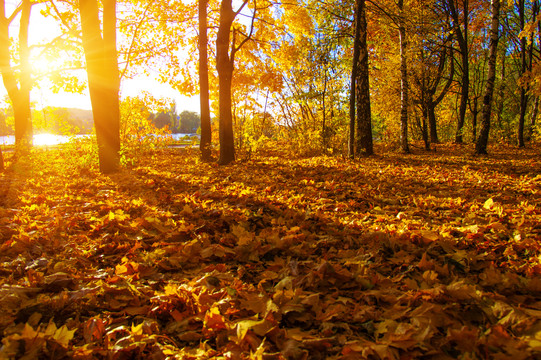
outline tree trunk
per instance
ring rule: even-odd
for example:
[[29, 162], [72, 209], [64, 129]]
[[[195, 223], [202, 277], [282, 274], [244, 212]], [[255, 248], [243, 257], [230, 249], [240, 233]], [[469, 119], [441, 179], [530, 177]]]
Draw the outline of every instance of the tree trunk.
[[86, 60], [89, 89], [98, 145], [99, 166], [102, 173], [112, 173], [118, 171], [120, 166], [120, 159], [119, 155], [120, 147], [119, 75], [116, 48], [116, 0], [103, 0], [103, 38], [101, 34], [98, 4], [98, 0], [79, 0], [79, 9], [81, 17], [83, 46]]
[[535, 133], [536, 119], [538, 115], [539, 103], [539, 97], [536, 97], [534, 103], [530, 119], [530, 124], [529, 135], [530, 139], [532, 139]]
[[199, 36], [198, 40], [199, 52], [199, 72], [200, 94], [201, 128], [201, 134], [200, 145], [201, 157], [203, 161], [211, 161], [211, 150], [212, 132], [210, 115], [209, 96], [208, 60], [207, 43], [208, 45], [207, 24], [207, 6], [208, 0], [199, 0]]
[[525, 147], [524, 133], [526, 113], [528, 101], [528, 96], [526, 93], [526, 89], [522, 88], [520, 92], [520, 111], [518, 127], [517, 136], [518, 147], [522, 147], [521, 148]]
[[222, 0], [220, 10], [220, 21], [217, 36], [216, 44], [217, 68], [219, 80], [219, 129], [220, 153], [219, 164], [223, 165], [227, 165], [235, 160], [235, 151], [233, 131], [232, 102], [232, 94], [231, 89], [234, 60], [229, 54], [230, 38], [230, 33], [232, 24], [236, 15], [232, 8], [232, 0]]
[[5, 1], [0, 1], [0, 70], [3, 82], [13, 107], [15, 124], [15, 143], [17, 151], [26, 151], [32, 146], [33, 138], [30, 105], [30, 96], [31, 84], [29, 60], [28, 35], [29, 22], [32, 3], [28, 0], [23, 0], [21, 6], [21, 15], [19, 31], [19, 45], [20, 73], [19, 84], [17, 81], [15, 70], [10, 61], [11, 56], [9, 46], [10, 42], [9, 37], [9, 20], [6, 16], [5, 11]]
[[437, 133], [437, 125], [435, 111], [436, 104], [430, 99], [429, 98], [427, 102], [428, 122], [430, 137], [430, 143], [437, 144], [440, 142]]
[[268, 102], [269, 97], [270, 93], [270, 89], [267, 89], [267, 93], [265, 99], [264, 109], [263, 112], [263, 116], [261, 124], [261, 129], [260, 136], [264, 135], [268, 137], [269, 137], [270, 134], [266, 134], [265, 132], [266, 126], [266, 118]]
[[359, 65], [360, 47], [360, 26], [357, 26], [357, 22], [359, 17], [357, 13], [357, 8], [356, 6], [355, 23], [355, 31], [353, 49], [353, 53], [352, 66], [350, 86], [349, 109], [349, 132], [348, 151], [348, 155], [350, 159], [354, 159], [355, 155], [355, 130], [356, 108], [356, 85], [358, 69]]
[[459, 46], [461, 54], [462, 71], [461, 84], [461, 94], [459, 112], [459, 116], [457, 125], [457, 129], [455, 137], [455, 143], [462, 144], [463, 142], [463, 129], [469, 93], [469, 64], [468, 41], [468, 24], [469, 20], [468, 5], [468, 0], [463, 0], [463, 14], [464, 32], [460, 27], [457, 6], [455, 6], [455, 0], [449, 0], [449, 6], [454, 25], [453, 26]]
[[417, 120], [419, 127], [421, 131], [422, 138], [425, 146], [425, 150], [429, 151], [431, 150], [429, 138], [428, 123], [429, 114], [428, 116], [429, 111], [427, 107], [423, 106], [422, 111], [422, 123], [418, 120]]
[[[527, 90], [523, 85], [520, 90], [520, 111], [517, 136], [518, 147], [525, 147], [524, 136], [524, 129], [527, 106], [528, 102]], [[520, 41], [521, 63], [521, 77], [527, 72], [527, 39], [523, 36]], [[524, 29], [525, 23], [525, 0], [518, 0], [517, 4], [519, 13], [520, 29]]]
[[[324, 85], [322, 95], [322, 128], [321, 133], [322, 141], [323, 153], [326, 153], [328, 145], [328, 136], [326, 120], [326, 104], [327, 80], [327, 68], [325, 67], [324, 72]], [[268, 97], [268, 91], [265, 103], [264, 120], [265, 116], [265, 115]], [[324, 67], [326, 65], [324, 63], [323, 65]]]
[[400, 138], [400, 142], [401, 150], [405, 153], [409, 153], [408, 132], [408, 84], [407, 61], [407, 53], [406, 55], [407, 47], [406, 32], [404, 24], [403, 13], [403, 0], [398, 0], [398, 7], [400, 12], [399, 27], [400, 55], [401, 89], [401, 100], [400, 123], [401, 127]]
[[500, 83], [498, 87], [498, 99], [496, 112], [497, 118], [497, 124], [499, 129], [503, 129], [503, 114], [504, 106], [505, 100], [504, 102], [505, 90], [506, 68], [506, 56], [502, 57], [500, 80]]
[[[535, 96], [533, 108], [530, 117], [530, 125], [528, 133], [528, 140], [532, 140], [535, 131], [536, 119], [538, 114], [539, 100], [539, 96]], [[534, 36], [533, 32], [530, 39], [529, 58], [529, 71], [531, 71], [533, 67], [533, 54], [535, 45], [534, 44]], [[532, 19], [536, 19], [539, 13], [539, 5], [537, 0], [534, 0], [532, 7]], [[538, 42], [541, 47], [541, 23], [538, 23], [537, 33], [538, 37]]]
[[[452, 56], [452, 48], [450, 48], [451, 54], [449, 57], [451, 59], [450, 63], [449, 78], [438, 96], [435, 95], [439, 86], [440, 81], [443, 77], [443, 72], [445, 68], [446, 61], [448, 57], [447, 52], [448, 50], [444, 47], [443, 51], [440, 49], [438, 69], [436, 74], [433, 78], [426, 81], [427, 77], [423, 67], [423, 81], [419, 82], [421, 89], [421, 98], [422, 106], [425, 106], [427, 110], [428, 128], [429, 128], [430, 142], [435, 144], [440, 143], [437, 132], [437, 124], [435, 112], [436, 107], [443, 99], [448, 92], [452, 84], [454, 76], [454, 62]], [[422, 50], [420, 54], [424, 54]], [[448, 41], [447, 39], [444, 44]]]
[[492, 0], [491, 3], [492, 13], [492, 17], [490, 33], [489, 54], [487, 84], [483, 100], [482, 119], [480, 134], [475, 147], [475, 154], [486, 154], [489, 136], [491, 115], [492, 101], [496, 72], [496, 63], [498, 39], [498, 33], [500, 10], [500, 0]]
[[472, 109], [470, 109], [472, 113], [472, 142], [476, 143], [477, 135], [477, 125], [478, 107], [478, 96], [473, 99], [474, 104]]
[[15, 121], [15, 135], [16, 143], [23, 144], [23, 147], [31, 146], [33, 142], [33, 133], [31, 117], [30, 102], [30, 94], [32, 85], [31, 74], [31, 69], [29, 61], [28, 34], [32, 3], [28, 0], [22, 0], [22, 9], [19, 32], [19, 51], [21, 68], [20, 77], [20, 87], [18, 104], [20, 116]]
[[356, 28], [359, 27], [359, 53], [356, 86], [356, 91], [357, 133], [356, 152], [368, 156], [373, 154], [373, 146], [372, 131], [370, 97], [369, 74], [367, 35], [366, 7], [365, 0], [356, 0]]

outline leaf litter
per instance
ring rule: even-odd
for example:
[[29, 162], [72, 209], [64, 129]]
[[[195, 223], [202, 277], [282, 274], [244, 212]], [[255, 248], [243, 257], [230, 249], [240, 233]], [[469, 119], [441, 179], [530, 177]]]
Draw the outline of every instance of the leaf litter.
[[4, 197], [0, 211], [0, 329], [2, 336], [0, 358], [221, 359], [521, 359], [541, 357], [541, 196], [541, 165], [536, 151], [498, 148], [491, 157], [473, 158], [463, 154], [463, 148], [440, 146], [440, 153], [423, 153], [407, 156], [389, 153], [352, 162], [336, 157], [296, 158], [266, 154], [225, 167], [198, 162], [197, 153], [189, 150], [161, 150], [139, 159], [139, 165], [107, 177], [64, 161], [61, 150], [34, 156], [34, 164], [2, 175]]

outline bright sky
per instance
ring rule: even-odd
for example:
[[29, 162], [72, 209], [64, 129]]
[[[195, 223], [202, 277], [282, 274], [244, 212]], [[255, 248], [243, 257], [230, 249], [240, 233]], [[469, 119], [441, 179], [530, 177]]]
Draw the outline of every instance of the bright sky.
[[[192, 111], [198, 113], [200, 112], [199, 96], [188, 97], [181, 95], [166, 84], [162, 84], [155, 80], [141, 77], [141, 78], [125, 80], [121, 85], [121, 96], [123, 97], [140, 95], [143, 91], [151, 93], [154, 97], [159, 98], [164, 97], [174, 99], [177, 105], [176, 108], [179, 113], [185, 110]], [[36, 106], [40, 108], [48, 106], [75, 108], [90, 110], [91, 108], [90, 97], [87, 90], [82, 94], [77, 94], [62, 92], [55, 94], [51, 90], [35, 88], [31, 94], [32, 101], [36, 101]], [[2, 97], [6, 94], [5, 88], [0, 85], [0, 93]]]
[[[151, 78], [141, 77], [124, 81], [121, 85], [121, 97], [136, 96], [144, 91], [149, 93], [158, 98], [164, 97], [174, 99], [177, 105], [177, 111], [181, 112], [185, 110], [192, 111], [199, 113], [199, 96], [188, 97], [183, 96], [166, 84], [162, 84]], [[35, 102], [38, 108], [49, 106], [64, 107], [86, 109], [91, 109], [90, 97], [87, 90], [82, 94], [78, 94], [62, 92], [55, 94], [44, 86], [41, 88], [33, 88], [31, 95], [31, 101]], [[33, 5], [29, 31], [29, 44], [30, 46], [48, 41], [59, 35], [60, 31], [54, 20], [41, 16], [39, 7], [44, 5]], [[20, 0], [6, 0], [6, 12], [9, 16]], [[18, 32], [19, 17], [15, 19], [10, 27], [10, 36], [15, 36]], [[0, 82], [0, 99], [5, 97], [7, 93], [3, 85]], [[44, 58], [43, 63], [35, 64], [42, 68], [52, 67]], [[82, 76], [85, 76], [84, 71], [81, 71]]]

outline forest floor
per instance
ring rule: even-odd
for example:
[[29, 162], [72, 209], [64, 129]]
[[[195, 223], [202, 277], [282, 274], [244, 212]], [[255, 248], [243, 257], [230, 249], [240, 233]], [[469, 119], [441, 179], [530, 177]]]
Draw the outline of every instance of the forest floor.
[[417, 151], [413, 156], [381, 151], [377, 156], [350, 161], [339, 157], [292, 158], [290, 154], [270, 153], [245, 159], [226, 167], [199, 162], [195, 149], [167, 149], [145, 155], [133, 166], [109, 177], [79, 166], [73, 155], [58, 150], [33, 153], [31, 162], [12, 165], [0, 178], [0, 358], [151, 359], [522, 359], [541, 358], [541, 149], [490, 148], [490, 156], [472, 157], [468, 147], [441, 144], [434, 153]]

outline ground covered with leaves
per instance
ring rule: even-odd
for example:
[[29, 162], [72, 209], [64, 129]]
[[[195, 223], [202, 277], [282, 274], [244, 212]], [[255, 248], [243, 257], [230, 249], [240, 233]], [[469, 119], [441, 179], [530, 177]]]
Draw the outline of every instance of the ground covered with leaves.
[[249, 158], [226, 167], [199, 162], [195, 150], [169, 149], [145, 155], [132, 167], [109, 177], [81, 166], [62, 150], [34, 152], [31, 163], [13, 164], [0, 178], [0, 329], [2, 340], [0, 358], [155, 359], [514, 359], [541, 358], [541, 163], [538, 149], [497, 148], [487, 157], [471, 157], [466, 147], [440, 146], [438, 152], [409, 155], [386, 153], [370, 158], [351, 161], [336, 157], [298, 158], [276, 152]]

